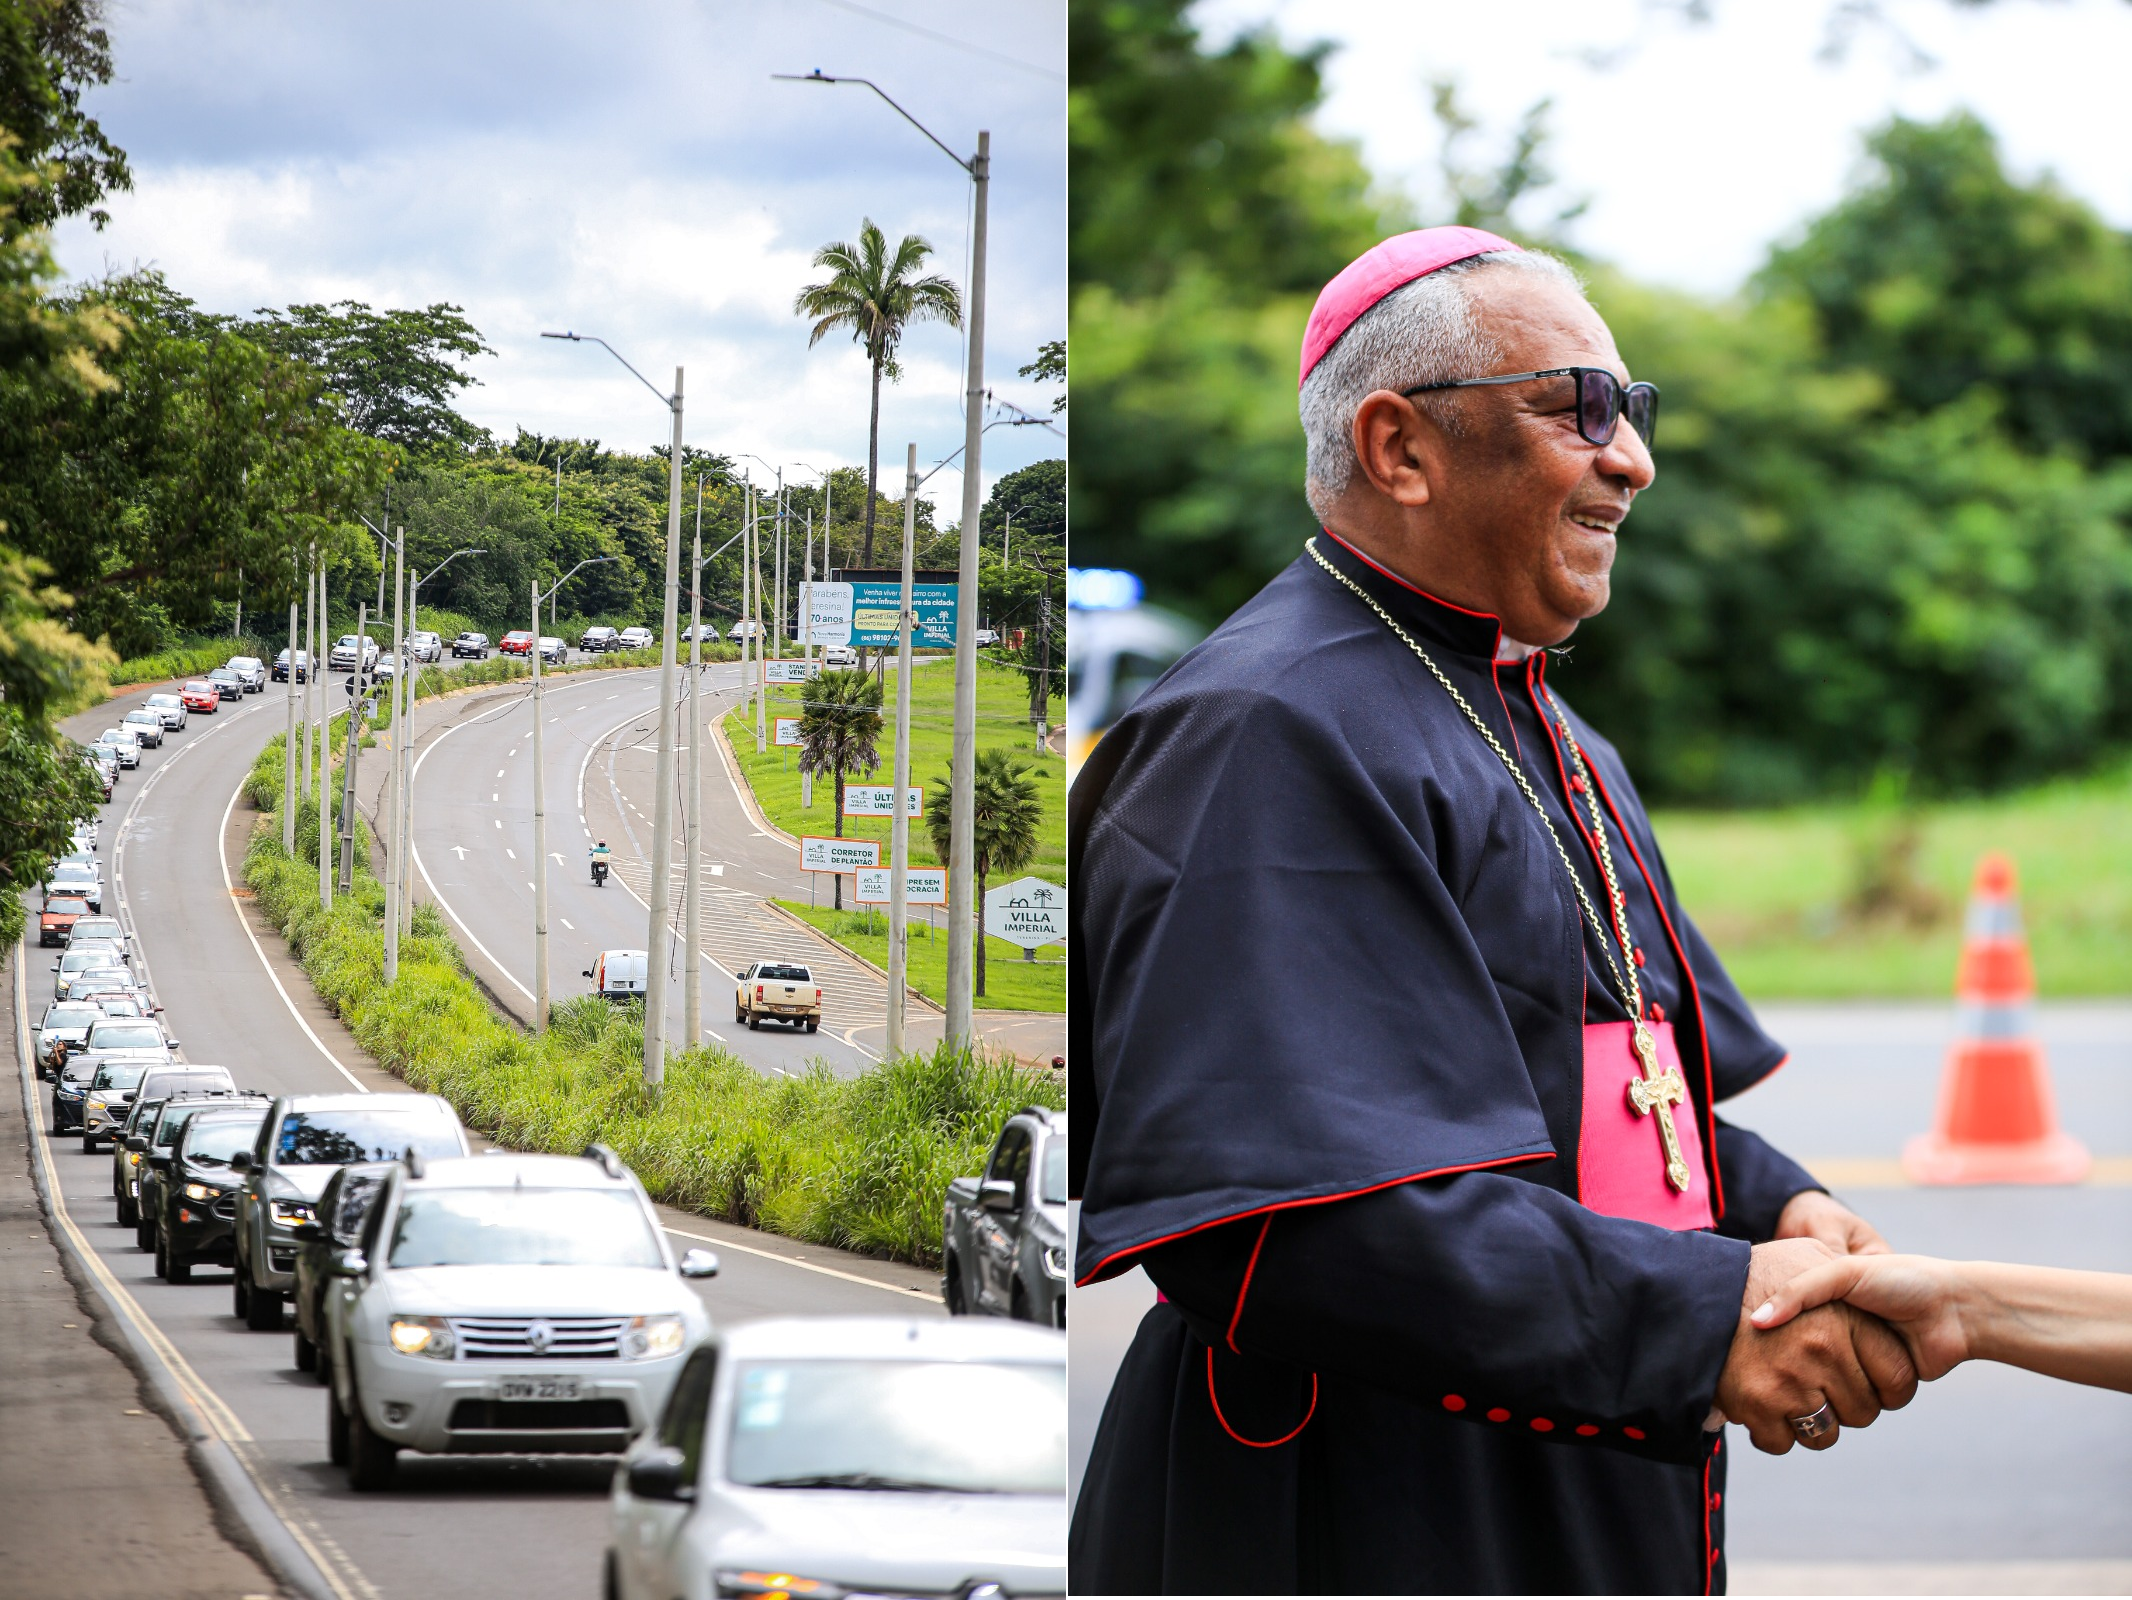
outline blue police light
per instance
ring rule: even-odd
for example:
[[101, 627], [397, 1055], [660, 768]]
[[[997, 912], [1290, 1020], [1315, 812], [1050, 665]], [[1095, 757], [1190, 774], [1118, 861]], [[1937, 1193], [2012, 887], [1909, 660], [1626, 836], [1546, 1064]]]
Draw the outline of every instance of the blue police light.
[[1144, 586], [1135, 574], [1118, 569], [1086, 569], [1068, 568], [1066, 588], [1068, 609], [1094, 611], [1130, 609], [1141, 602]]

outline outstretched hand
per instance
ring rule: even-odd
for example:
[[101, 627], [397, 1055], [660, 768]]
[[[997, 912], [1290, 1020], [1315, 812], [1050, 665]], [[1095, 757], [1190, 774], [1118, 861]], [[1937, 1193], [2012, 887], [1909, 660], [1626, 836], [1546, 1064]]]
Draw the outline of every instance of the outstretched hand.
[[1759, 1330], [1779, 1329], [1800, 1315], [1839, 1299], [1886, 1321], [1903, 1340], [1923, 1381], [1936, 1380], [1969, 1356], [1969, 1336], [1961, 1318], [1959, 1268], [1953, 1263], [1919, 1255], [1846, 1256], [1819, 1263], [1780, 1284], [1748, 1319]]
[[[1817, 1451], [1834, 1445], [1843, 1427], [1867, 1427], [1883, 1409], [1901, 1408], [1914, 1396], [1918, 1369], [1905, 1343], [1876, 1318], [1847, 1304], [1821, 1302], [1797, 1308], [1782, 1324], [1753, 1321], [1752, 1313], [1774, 1300], [1787, 1282], [1858, 1258], [1839, 1257], [1831, 1247], [1813, 1238], [1791, 1238], [1753, 1247], [1740, 1320], [1717, 1390], [1716, 1403], [1726, 1418], [1745, 1427], [1757, 1448], [1779, 1456], [1800, 1442]], [[1840, 1425], [1817, 1438], [1801, 1439], [1791, 1420], [1813, 1414], [1826, 1401]]]

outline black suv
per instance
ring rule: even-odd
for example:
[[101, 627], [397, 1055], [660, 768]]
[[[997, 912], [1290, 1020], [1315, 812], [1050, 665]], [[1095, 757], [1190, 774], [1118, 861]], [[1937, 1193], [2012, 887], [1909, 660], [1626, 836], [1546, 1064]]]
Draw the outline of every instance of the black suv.
[[619, 633], [615, 628], [606, 626], [594, 626], [586, 629], [579, 640], [579, 649], [590, 654], [619, 649]]
[[138, 1113], [115, 1151], [115, 1160], [126, 1164], [115, 1185], [131, 1192], [119, 1200], [120, 1225], [134, 1227], [137, 1247], [145, 1251], [154, 1251], [161, 1212], [162, 1185], [169, 1172], [173, 1148], [193, 1114], [210, 1109], [236, 1109], [269, 1103], [267, 1097], [235, 1090], [178, 1088], [144, 1102], [150, 1109]]
[[158, 1275], [173, 1284], [188, 1284], [195, 1263], [235, 1266], [234, 1221], [239, 1173], [229, 1165], [236, 1154], [249, 1152], [271, 1107], [254, 1102], [239, 1106], [197, 1111], [188, 1119], [159, 1176], [155, 1262]]

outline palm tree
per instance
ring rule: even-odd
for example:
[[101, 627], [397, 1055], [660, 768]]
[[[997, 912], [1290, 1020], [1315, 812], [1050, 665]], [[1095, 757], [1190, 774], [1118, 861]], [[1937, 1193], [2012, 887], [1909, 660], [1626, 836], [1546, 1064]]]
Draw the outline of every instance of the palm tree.
[[[843, 803], [847, 774], [873, 773], [879, 766], [878, 740], [883, 727], [881, 685], [865, 671], [824, 671], [804, 687], [800, 723], [800, 765], [802, 772], [833, 777], [835, 793], [835, 834], [842, 837]], [[841, 873], [833, 875], [834, 908], [841, 910]]]
[[[986, 994], [986, 951], [982, 910], [988, 877], [994, 870], [1005, 876], [1023, 869], [1036, 852], [1043, 815], [1043, 804], [1038, 786], [1027, 765], [1015, 761], [1007, 750], [996, 749], [977, 752], [973, 779], [973, 867], [977, 881], [975, 995]], [[938, 859], [945, 864], [950, 860], [952, 803], [950, 780], [946, 775], [937, 780], [926, 806], [927, 829]]]
[[893, 381], [901, 377], [895, 354], [908, 325], [930, 320], [961, 328], [960, 292], [952, 280], [936, 275], [918, 276], [933, 251], [927, 240], [906, 234], [891, 254], [879, 226], [864, 218], [857, 245], [836, 241], [817, 251], [811, 264], [832, 272], [828, 281], [804, 287], [795, 298], [794, 314], [815, 319], [809, 349], [834, 330], [849, 330], [854, 341], [864, 345], [871, 369], [867, 492], [861, 566], [872, 566], [878, 467], [879, 395], [884, 373]]

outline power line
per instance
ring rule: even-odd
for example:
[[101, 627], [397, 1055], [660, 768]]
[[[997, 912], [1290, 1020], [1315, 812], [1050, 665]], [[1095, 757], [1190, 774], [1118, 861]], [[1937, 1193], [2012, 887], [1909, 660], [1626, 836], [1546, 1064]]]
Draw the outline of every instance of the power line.
[[858, 3], [854, 0], [819, 0], [822, 3], [919, 36], [982, 56], [1019, 69], [1062, 83], [1066, 81], [1065, 74], [922, 26]]

